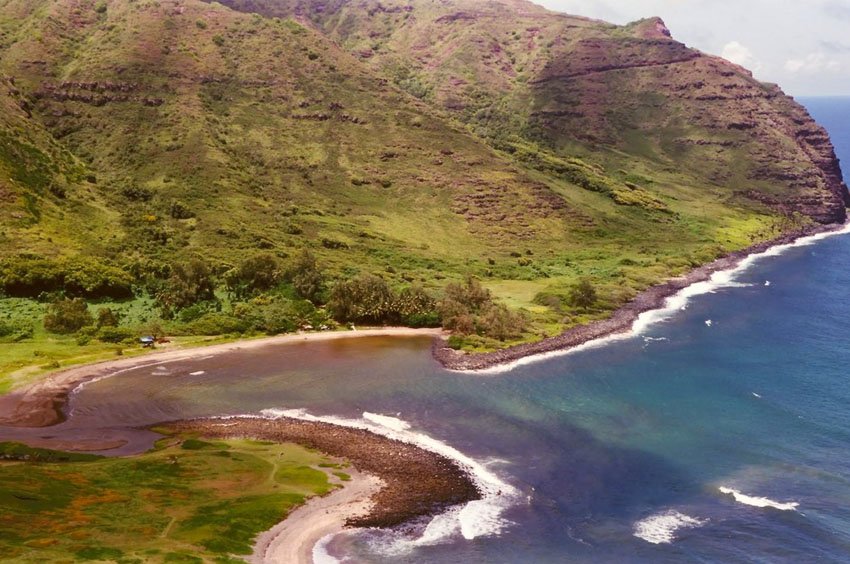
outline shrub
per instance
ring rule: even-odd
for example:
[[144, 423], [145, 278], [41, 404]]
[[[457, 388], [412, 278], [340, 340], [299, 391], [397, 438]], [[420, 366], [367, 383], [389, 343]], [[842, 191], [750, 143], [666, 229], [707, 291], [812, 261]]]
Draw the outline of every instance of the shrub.
[[447, 341], [447, 347], [458, 350], [462, 348], [465, 342], [462, 336], [458, 335], [451, 335]]
[[123, 188], [122, 193], [125, 198], [132, 201], [147, 202], [151, 200], [154, 194], [149, 189], [139, 186], [134, 185]]
[[31, 324], [19, 322], [0, 321], [0, 342], [19, 342], [33, 337], [34, 329]]
[[569, 297], [571, 305], [582, 309], [586, 311], [597, 302], [597, 294], [596, 290], [590, 281], [586, 279], [584, 279], [574, 286], [570, 291]]
[[169, 207], [169, 214], [174, 219], [181, 220], [190, 219], [195, 217], [195, 213], [191, 211], [185, 203], [177, 200], [172, 200]]
[[541, 292], [536, 294], [533, 300], [534, 303], [540, 305], [547, 307], [555, 312], [562, 312], [562, 301], [559, 296], [547, 293]]
[[451, 283], [446, 287], [444, 298], [438, 303], [437, 308], [441, 318], [443, 327], [462, 335], [476, 334], [504, 341], [508, 339], [519, 337], [527, 328], [527, 319], [523, 314], [509, 310], [505, 305], [494, 303], [491, 293], [473, 278], [468, 278], [463, 284]]
[[216, 35], [214, 36], [213, 36], [212, 40], [215, 45], [220, 47], [224, 45], [225, 41], [224, 37], [220, 35]]
[[172, 273], [165, 285], [164, 289], [157, 296], [157, 301], [166, 312], [173, 312], [202, 301], [211, 301], [215, 299], [214, 292], [214, 284], [210, 269], [207, 264], [198, 259], [193, 259], [185, 263], [178, 263], [172, 266]]
[[64, 299], [55, 301], [48, 306], [44, 322], [45, 329], [53, 333], [66, 334], [74, 333], [84, 327], [93, 323], [93, 319], [88, 310], [87, 304], [81, 299], [77, 298], [75, 299]]
[[297, 258], [287, 274], [287, 278], [290, 280], [297, 294], [301, 297], [314, 303], [320, 303], [324, 285], [324, 275], [314, 255], [305, 248]]
[[187, 332], [192, 335], [219, 335], [226, 334], [241, 333], [247, 330], [248, 326], [245, 321], [229, 314], [221, 313], [208, 313], [188, 325]]
[[322, 246], [328, 249], [336, 250], [343, 249], [348, 249], [349, 245], [345, 242], [327, 238], [323, 238], [321, 242], [322, 242]]
[[338, 281], [332, 290], [328, 304], [329, 309], [336, 320], [346, 322], [371, 322], [380, 323], [386, 321], [394, 311], [395, 296], [386, 281], [374, 275], [367, 274], [348, 280]]
[[478, 280], [468, 276], [464, 284], [452, 283], [448, 284], [445, 289], [445, 300], [457, 302], [472, 312], [475, 313], [479, 311], [487, 304], [492, 303], [492, 296], [489, 290], [483, 287]]
[[525, 330], [527, 325], [526, 317], [518, 312], [514, 312], [510, 310], [502, 304], [493, 304], [480, 317], [478, 321], [480, 333], [486, 336], [503, 341], [514, 338], [520, 337]]
[[103, 342], [112, 343], [118, 343], [129, 340], [134, 339], [137, 335], [136, 331], [127, 327], [119, 327], [107, 326], [101, 328], [96, 335], [97, 339]]
[[395, 314], [403, 324], [412, 327], [435, 327], [440, 325], [440, 317], [436, 309], [436, 300], [418, 284], [401, 290], [395, 300], [393, 309]]
[[212, 313], [220, 311], [220, 303], [207, 301], [194, 304], [180, 310], [178, 317], [179, 320], [184, 323], [189, 323], [202, 317], [208, 313]]
[[228, 272], [225, 276], [225, 285], [228, 291], [236, 297], [241, 299], [260, 291], [266, 291], [277, 285], [281, 278], [281, 274], [278, 261], [273, 255], [266, 253], [249, 258], [244, 261], [236, 268]]
[[96, 325], [98, 329], [105, 327], [118, 327], [121, 315], [113, 311], [109, 307], [105, 307], [98, 310]]

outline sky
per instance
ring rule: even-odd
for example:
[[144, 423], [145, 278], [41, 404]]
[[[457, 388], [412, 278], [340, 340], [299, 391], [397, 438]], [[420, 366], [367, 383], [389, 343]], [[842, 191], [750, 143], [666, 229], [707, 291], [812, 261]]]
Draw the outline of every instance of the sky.
[[850, 0], [532, 0], [552, 10], [601, 19], [620, 24], [651, 16], [661, 16], [675, 39], [705, 52], [722, 56], [751, 70], [758, 79], [779, 84], [789, 95], [800, 96], [850, 95]]

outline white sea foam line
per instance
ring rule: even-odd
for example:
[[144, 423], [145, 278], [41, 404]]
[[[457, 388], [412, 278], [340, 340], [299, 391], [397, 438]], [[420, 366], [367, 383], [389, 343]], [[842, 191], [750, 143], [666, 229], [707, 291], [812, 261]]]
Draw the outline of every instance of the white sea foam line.
[[627, 331], [595, 339], [574, 347], [527, 356], [510, 362], [483, 369], [457, 372], [487, 375], [499, 374], [509, 372], [520, 366], [537, 363], [542, 361], [604, 346], [610, 343], [628, 339], [641, 334], [653, 325], [664, 320], [687, 308], [688, 301], [695, 296], [706, 294], [725, 287], [747, 287], [752, 285], [735, 282], [734, 278], [763, 258], [778, 256], [793, 248], [809, 246], [823, 239], [850, 233], [850, 221], [840, 229], [803, 237], [791, 243], [776, 245], [762, 252], [748, 255], [732, 268], [714, 272], [708, 281], [697, 282], [682, 289], [675, 294], [667, 298], [661, 308], [642, 312]]
[[[186, 359], [182, 358], [168, 359], [136, 365], [121, 369], [115, 370], [97, 377], [85, 380], [81, 382], [71, 390], [69, 397], [73, 397], [83, 390], [88, 385], [128, 372], [147, 368], [156, 367], [152, 375], [162, 376], [171, 373], [163, 366], [167, 364], [189, 360], [194, 362], [213, 358], [217, 355], [208, 355], [195, 359]], [[203, 375], [205, 371], [190, 372], [190, 375], [194, 376]], [[70, 412], [73, 413], [73, 408]]]
[[312, 558], [313, 564], [336, 564], [340, 561], [330, 555], [327, 547], [331, 540], [339, 534], [335, 532], [322, 537], [314, 546], [312, 550]]
[[323, 422], [346, 427], [366, 430], [396, 440], [408, 443], [449, 458], [466, 470], [481, 492], [482, 499], [471, 501], [460, 507], [454, 507], [432, 518], [419, 538], [411, 539], [394, 534], [391, 541], [383, 544], [380, 550], [389, 555], [402, 555], [416, 547], [444, 543], [458, 533], [467, 540], [500, 534], [511, 523], [502, 517], [506, 509], [520, 500], [519, 491], [501, 479], [484, 464], [466, 455], [446, 443], [422, 433], [411, 430], [410, 424], [396, 417], [364, 412], [360, 420], [329, 416], [314, 416], [302, 409], [266, 409], [261, 412], [265, 418], [287, 417], [307, 421]]
[[800, 503], [794, 502], [778, 502], [765, 497], [752, 496], [744, 494], [737, 490], [723, 486], [722, 485], [719, 489], [722, 494], [732, 495], [737, 502], [755, 507], [764, 508], [768, 507], [784, 511], [796, 511]]
[[652, 544], [668, 544], [674, 542], [676, 533], [679, 529], [688, 528], [695, 528], [703, 525], [708, 521], [695, 518], [674, 510], [669, 510], [664, 512], [652, 515], [641, 520], [635, 523], [633, 535]]
[[[165, 364], [169, 362], [175, 362], [172, 360], [164, 360], [145, 364], [132, 366], [123, 369], [115, 370], [97, 377], [85, 380], [76, 385], [71, 391], [69, 395], [69, 406], [70, 404], [70, 400], [84, 389], [88, 385], [134, 370], [148, 368]], [[72, 415], [74, 411], [72, 407], [68, 413]]]

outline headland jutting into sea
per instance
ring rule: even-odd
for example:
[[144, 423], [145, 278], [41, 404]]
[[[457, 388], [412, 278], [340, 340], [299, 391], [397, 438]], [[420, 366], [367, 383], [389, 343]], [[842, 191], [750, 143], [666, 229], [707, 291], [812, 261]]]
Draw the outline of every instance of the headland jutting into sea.
[[763, 253], [775, 247], [793, 244], [801, 239], [822, 234], [838, 233], [847, 228], [848, 223], [817, 225], [786, 234], [772, 240], [756, 244], [739, 251], [732, 252], [712, 262], [696, 268], [684, 275], [650, 287], [637, 295], [633, 300], [616, 310], [609, 318], [574, 327], [557, 336], [530, 343], [522, 344], [490, 352], [467, 354], [448, 348], [446, 339], [440, 338], [435, 340], [432, 351], [435, 358], [447, 369], [464, 372], [493, 370], [532, 357], [558, 352], [564, 352], [590, 342], [629, 332], [641, 314], [663, 308], [666, 300], [689, 286], [710, 280], [715, 273], [734, 269], [751, 256]]
[[466, 471], [453, 460], [409, 443], [393, 439], [365, 430], [315, 421], [307, 421], [286, 417], [266, 418], [244, 417], [232, 417], [223, 419], [202, 419], [169, 423], [169, 428], [182, 433], [197, 433], [204, 437], [221, 439], [248, 438], [285, 443], [292, 442], [348, 460], [358, 471], [381, 478], [384, 486], [372, 497], [373, 506], [367, 514], [348, 519], [347, 525], [358, 527], [393, 527], [415, 518], [436, 513], [450, 506], [480, 499], [481, 493]]
[[109, 361], [59, 371], [27, 387], [0, 397], [0, 406], [6, 415], [0, 416], [0, 425], [19, 427], [48, 427], [65, 420], [68, 398], [73, 391], [88, 382], [108, 377], [143, 366], [151, 366], [176, 360], [190, 360], [195, 356], [290, 342], [384, 335], [389, 336], [433, 336], [432, 355], [444, 367], [452, 371], [471, 372], [495, 370], [532, 357], [568, 351], [590, 342], [628, 333], [642, 314], [663, 308], [666, 300], [689, 286], [710, 280], [715, 273], [734, 269], [747, 259], [776, 247], [789, 245], [811, 236], [837, 234], [848, 228], [849, 223], [814, 225], [728, 254], [712, 262], [696, 268], [684, 275], [650, 287], [637, 295], [633, 300], [613, 312], [609, 318], [574, 327], [557, 336], [485, 353], [463, 353], [448, 347], [445, 332], [435, 329], [413, 329], [398, 327], [349, 331], [288, 335], [188, 349], [172, 350], [134, 358]]

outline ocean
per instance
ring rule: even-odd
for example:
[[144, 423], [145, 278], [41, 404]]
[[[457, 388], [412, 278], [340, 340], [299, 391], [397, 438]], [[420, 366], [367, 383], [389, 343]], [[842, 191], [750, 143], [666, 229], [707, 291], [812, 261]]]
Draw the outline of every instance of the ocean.
[[[325, 540], [314, 551], [319, 561], [456, 563], [645, 562], [850, 562], [850, 277], [850, 235], [837, 235], [755, 259], [747, 269], [721, 279], [710, 291], [679, 302], [664, 317], [630, 338], [520, 366], [508, 372], [471, 375], [444, 371], [430, 357], [428, 339], [374, 338], [283, 346], [131, 371], [87, 385], [71, 398], [72, 418], [50, 433], [120, 428], [185, 417], [242, 413], [291, 414], [365, 426], [441, 451], [467, 466], [486, 494], [484, 499], [424, 521], [414, 532], [357, 531]], [[815, 99], [803, 101], [829, 130], [844, 162], [850, 162], [850, 99]], [[150, 438], [144, 431], [127, 431], [139, 444]]]

